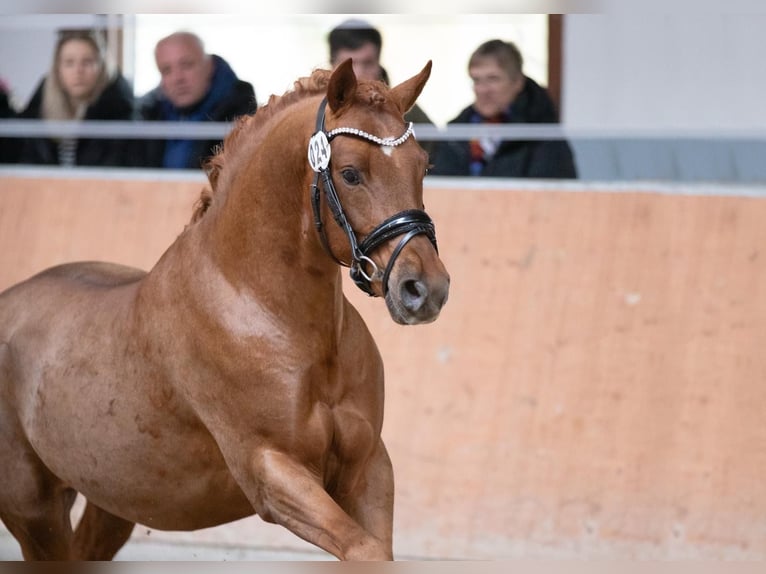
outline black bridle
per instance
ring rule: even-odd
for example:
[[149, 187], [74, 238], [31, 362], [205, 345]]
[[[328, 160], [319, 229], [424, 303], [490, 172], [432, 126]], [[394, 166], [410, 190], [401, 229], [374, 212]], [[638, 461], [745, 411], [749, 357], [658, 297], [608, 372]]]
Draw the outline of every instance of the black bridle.
[[[374, 296], [372, 281], [380, 278], [384, 297], [388, 290], [388, 280], [396, 260], [404, 247], [414, 236], [425, 234], [438, 252], [433, 221], [423, 210], [413, 209], [402, 211], [390, 217], [374, 228], [360, 243], [343, 210], [330, 173], [330, 142], [336, 135], [349, 135], [370, 141], [381, 145], [394, 147], [401, 144], [413, 133], [411, 123], [403, 135], [398, 138], [387, 138], [383, 139], [354, 128], [337, 128], [328, 133], [325, 129], [325, 110], [327, 102], [326, 98], [321, 102], [317, 112], [316, 131], [309, 144], [309, 162], [316, 173], [311, 188], [315, 227], [318, 232], [325, 251], [339, 264], [349, 267], [350, 276], [357, 286], [369, 295]], [[320, 177], [328, 205], [336, 222], [344, 231], [349, 239], [352, 261], [348, 263], [340, 261], [330, 249], [321, 216]], [[370, 255], [378, 247], [389, 240], [404, 235], [394, 250], [382, 275]], [[370, 267], [369, 274], [365, 269], [365, 265]]]

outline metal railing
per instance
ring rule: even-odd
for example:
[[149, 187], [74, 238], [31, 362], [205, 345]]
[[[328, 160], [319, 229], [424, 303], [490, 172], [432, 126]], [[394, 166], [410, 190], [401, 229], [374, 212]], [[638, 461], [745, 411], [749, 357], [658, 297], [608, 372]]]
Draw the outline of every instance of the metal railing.
[[[734, 140], [766, 140], [766, 128], [739, 129], [628, 127], [570, 127], [560, 124], [505, 124], [501, 125], [463, 124], [440, 127], [429, 124], [415, 124], [417, 138], [424, 141], [437, 140], [462, 140], [486, 137], [514, 140], [591, 139], [605, 140], [618, 139], [657, 139], [661, 140], [684, 139]], [[32, 119], [2, 119], [0, 123], [0, 137], [43, 137], [74, 138], [81, 137], [137, 139], [223, 139], [233, 126], [231, 122], [174, 121], [170, 122], [150, 121], [44, 121]]]

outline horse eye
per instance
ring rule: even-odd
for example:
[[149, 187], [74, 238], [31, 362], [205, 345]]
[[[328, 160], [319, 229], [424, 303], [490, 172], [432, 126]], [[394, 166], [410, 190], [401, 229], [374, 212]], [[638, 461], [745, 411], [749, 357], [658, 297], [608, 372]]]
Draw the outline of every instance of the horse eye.
[[349, 185], [358, 185], [361, 181], [359, 173], [356, 169], [352, 169], [344, 169], [341, 173], [344, 181]]

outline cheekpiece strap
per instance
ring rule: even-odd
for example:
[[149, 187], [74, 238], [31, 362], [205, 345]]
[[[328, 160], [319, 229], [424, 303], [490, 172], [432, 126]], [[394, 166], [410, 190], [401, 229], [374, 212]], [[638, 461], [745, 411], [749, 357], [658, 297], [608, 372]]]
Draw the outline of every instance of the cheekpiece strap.
[[[311, 187], [311, 199], [314, 215], [314, 223], [325, 251], [338, 263], [349, 267], [350, 275], [357, 286], [371, 296], [375, 296], [371, 283], [375, 279], [382, 279], [382, 289], [385, 296], [388, 290], [388, 279], [397, 257], [408, 242], [417, 235], [424, 233], [437, 249], [433, 222], [423, 210], [407, 210], [394, 215], [375, 228], [360, 244], [345, 215], [331, 177], [329, 166], [331, 157], [330, 140], [339, 135], [347, 135], [357, 137], [385, 147], [397, 147], [415, 134], [412, 121], [404, 132], [399, 138], [382, 138], [356, 128], [343, 127], [335, 128], [329, 132], [325, 132], [325, 114], [327, 99], [321, 101], [317, 112], [315, 132], [309, 141], [308, 158], [311, 167], [315, 173]], [[337, 224], [345, 231], [350, 244], [352, 260], [349, 264], [341, 261], [332, 253], [324, 228], [321, 215], [321, 205], [320, 180], [328, 205]], [[403, 235], [382, 274], [368, 254], [384, 242]]]

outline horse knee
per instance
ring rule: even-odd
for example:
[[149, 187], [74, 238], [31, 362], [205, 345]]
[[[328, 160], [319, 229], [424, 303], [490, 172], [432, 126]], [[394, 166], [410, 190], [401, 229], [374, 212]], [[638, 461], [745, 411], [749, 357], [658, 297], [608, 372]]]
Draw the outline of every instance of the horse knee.
[[71, 530], [57, 520], [48, 517], [28, 518], [11, 517], [3, 514], [2, 519], [9, 531], [19, 543], [23, 559], [29, 561], [63, 561], [71, 559]]
[[25, 560], [70, 560], [72, 529], [69, 515], [76, 493], [69, 488], [60, 488], [37, 475], [34, 478], [27, 476], [26, 484], [20, 486], [20, 476], [5, 493], [0, 508], [0, 517], [19, 544]]

